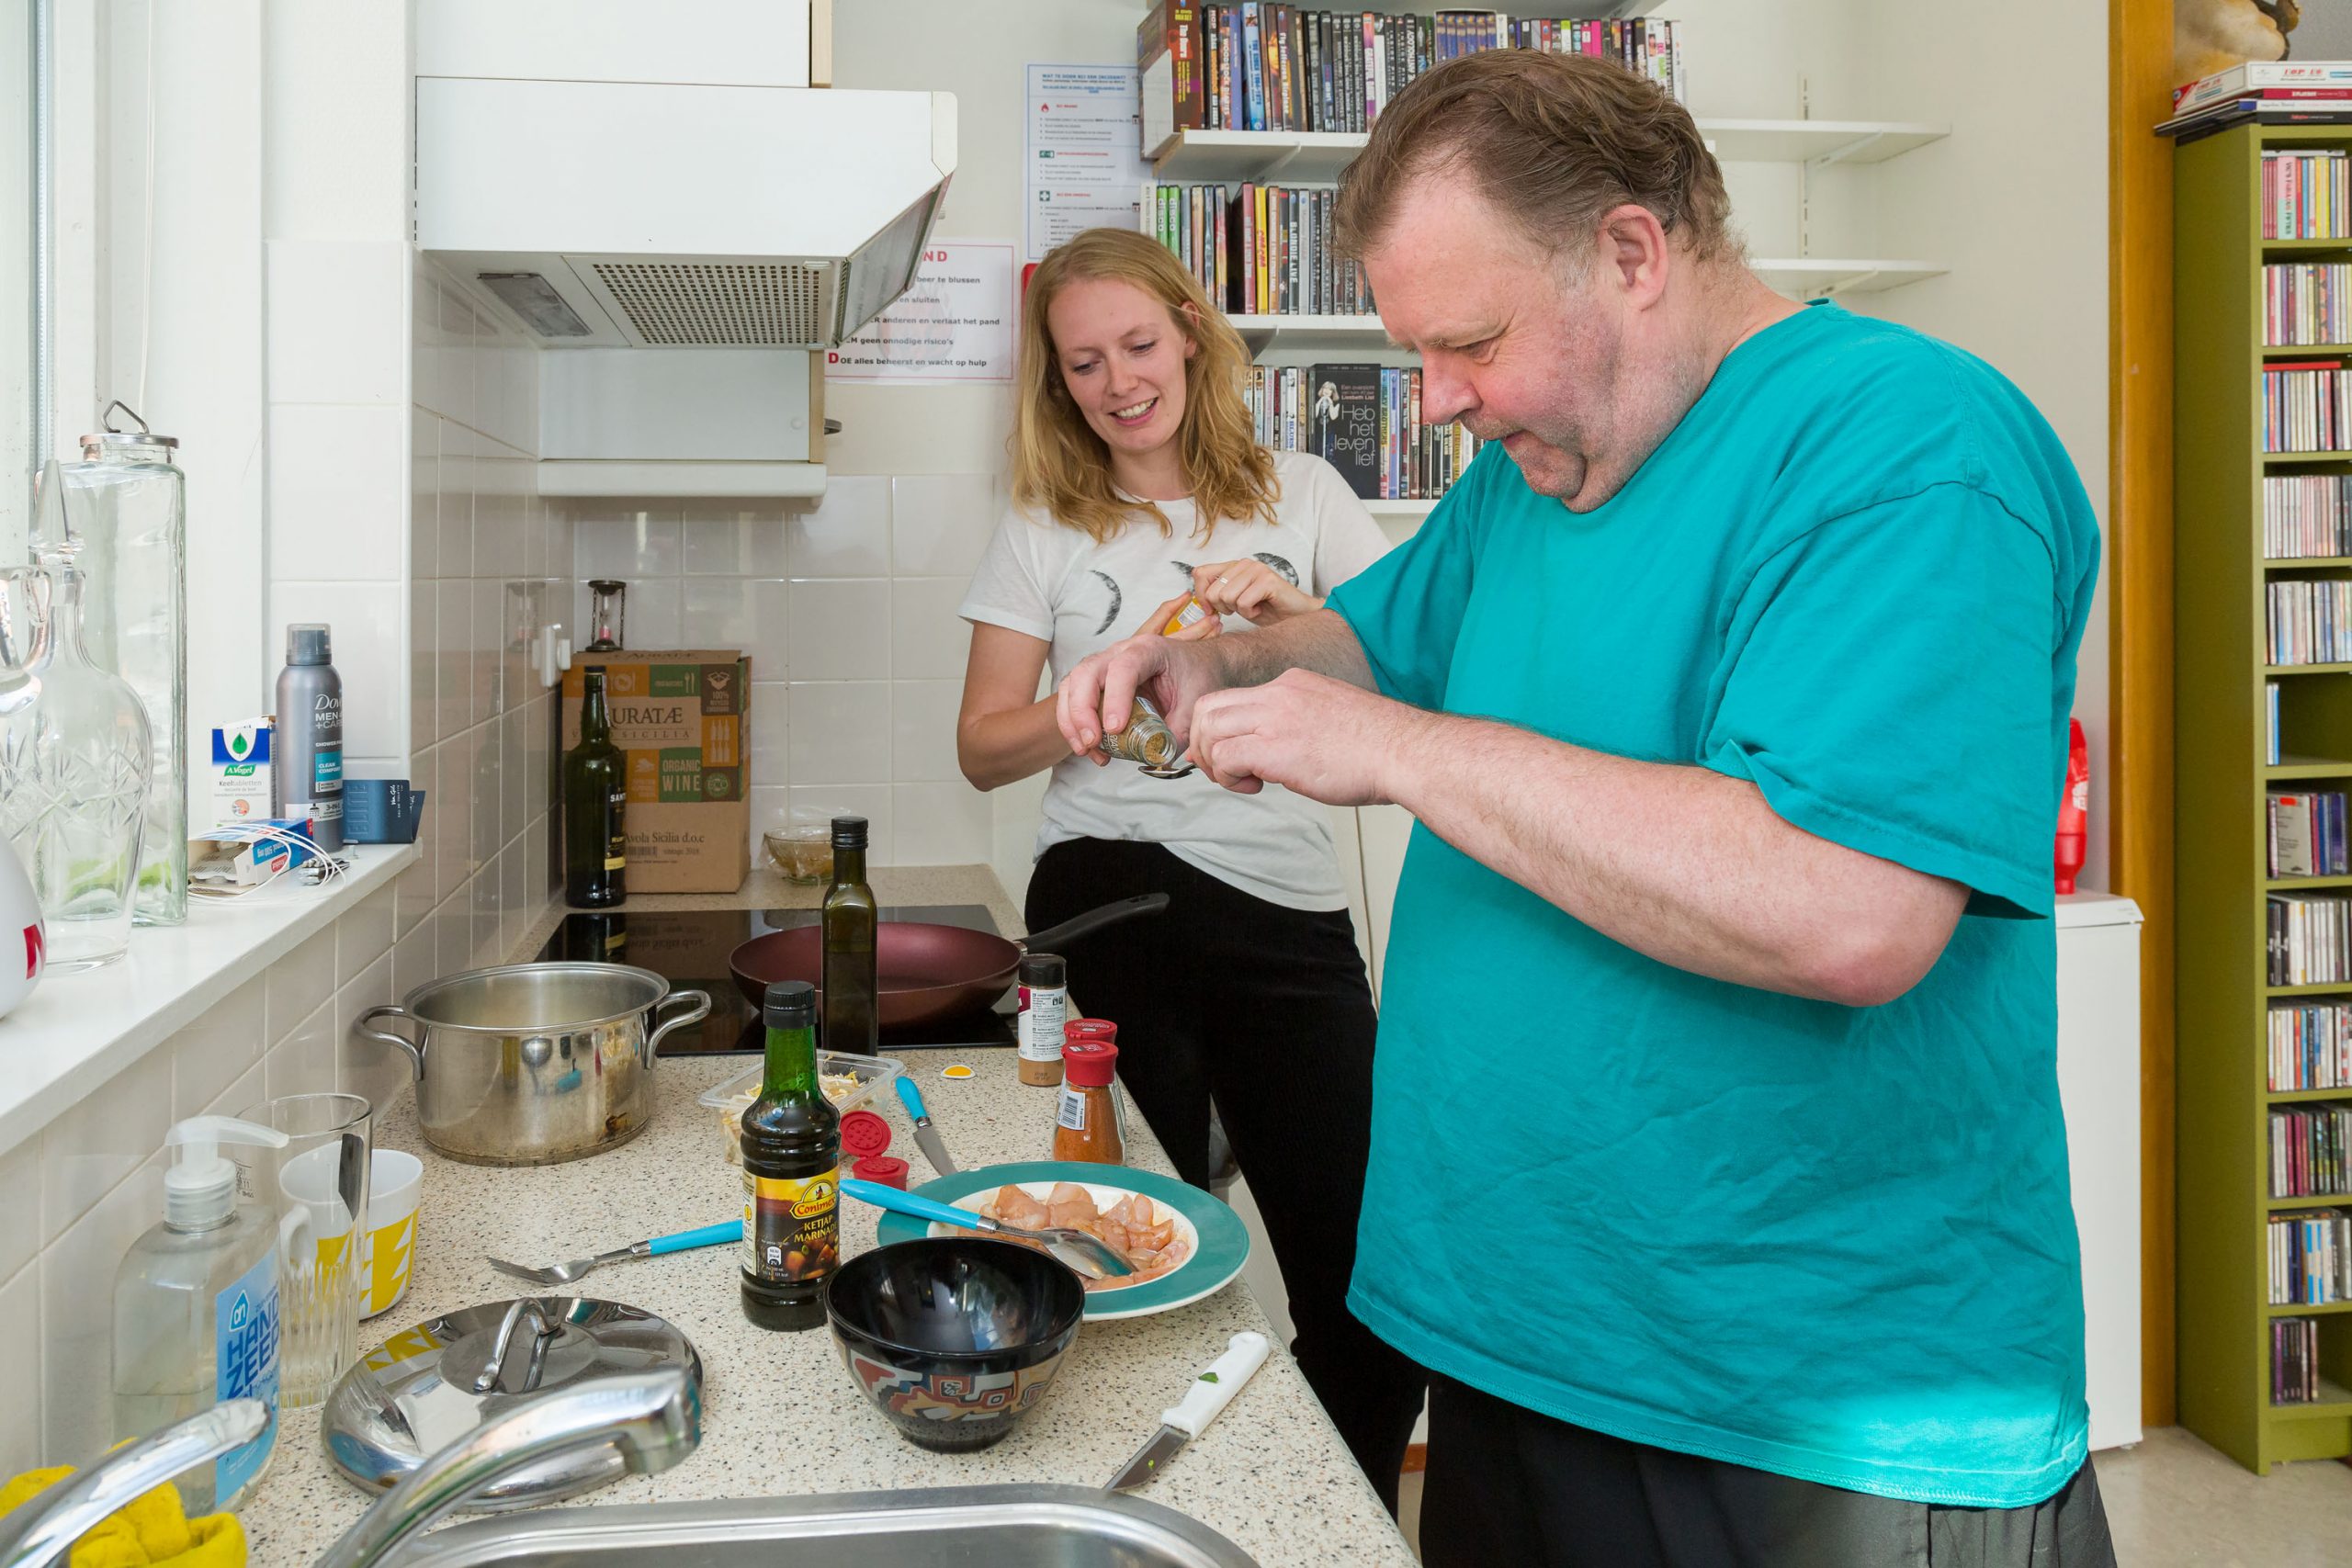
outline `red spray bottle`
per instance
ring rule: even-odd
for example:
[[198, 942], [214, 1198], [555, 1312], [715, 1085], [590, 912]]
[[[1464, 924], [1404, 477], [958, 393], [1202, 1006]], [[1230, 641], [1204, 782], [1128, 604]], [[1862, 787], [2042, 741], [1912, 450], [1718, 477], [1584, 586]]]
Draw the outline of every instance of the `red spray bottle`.
[[2055, 890], [2061, 894], [2072, 894], [2086, 856], [2089, 776], [2086, 740], [2078, 719], [2070, 719], [2070, 738], [2067, 773], [2057, 822], [2054, 853]]

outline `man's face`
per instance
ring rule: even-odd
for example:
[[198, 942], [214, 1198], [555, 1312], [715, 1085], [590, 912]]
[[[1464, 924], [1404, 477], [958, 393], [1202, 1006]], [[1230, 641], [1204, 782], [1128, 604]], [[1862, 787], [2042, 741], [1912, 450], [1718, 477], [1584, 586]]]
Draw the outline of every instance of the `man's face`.
[[1617, 390], [1626, 349], [1623, 310], [1589, 241], [1557, 257], [1545, 255], [1458, 178], [1423, 175], [1408, 186], [1384, 243], [1363, 258], [1386, 333], [1422, 356], [1422, 417], [1433, 424], [1458, 420], [1481, 440], [1500, 440], [1532, 489], [1583, 512], [1600, 505], [1625, 478], [1609, 459], [1619, 455]]

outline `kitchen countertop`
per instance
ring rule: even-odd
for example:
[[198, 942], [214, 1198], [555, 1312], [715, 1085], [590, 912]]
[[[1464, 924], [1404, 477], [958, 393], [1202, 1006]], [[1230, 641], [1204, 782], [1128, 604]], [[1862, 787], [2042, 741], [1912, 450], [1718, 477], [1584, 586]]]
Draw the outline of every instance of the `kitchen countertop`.
[[[1158, 1416], [1242, 1329], [1272, 1334], [1265, 1314], [1239, 1279], [1201, 1303], [1150, 1317], [1084, 1324], [1044, 1404], [999, 1445], [973, 1455], [938, 1455], [911, 1447], [855, 1391], [826, 1332], [763, 1333], [739, 1308], [737, 1250], [723, 1247], [609, 1267], [586, 1281], [588, 1292], [658, 1313], [695, 1341], [705, 1364], [703, 1443], [695, 1455], [662, 1475], [629, 1477], [579, 1502], [670, 1501], [1013, 1483], [1102, 1484], [1157, 1426]], [[362, 1350], [438, 1313], [516, 1295], [518, 1284], [489, 1269], [485, 1254], [550, 1263], [728, 1218], [741, 1211], [740, 1168], [725, 1161], [717, 1121], [695, 1098], [755, 1058], [662, 1058], [651, 1125], [628, 1145], [585, 1161], [523, 1170], [466, 1166], [425, 1152], [407, 1093], [379, 1123], [378, 1143], [424, 1156], [424, 1190], [411, 1290], [400, 1304], [360, 1326]], [[1229, 1538], [1266, 1568], [1346, 1562], [1411, 1568], [1414, 1559], [1285, 1351], [1280, 1348], [1218, 1420], [1137, 1495], [1181, 1510]], [[1053, 1095], [1018, 1083], [1011, 1051], [902, 1052], [949, 1150], [965, 1167], [1040, 1157], [1049, 1134]], [[312, 1410], [285, 1415], [275, 1469], [243, 1514], [256, 1565], [310, 1562], [363, 1511], [368, 1498], [328, 1463]], [[884, 903], [986, 902], [1009, 931], [1018, 915], [987, 867], [876, 868], [869, 880]], [[626, 908], [813, 908], [819, 894], [757, 872], [738, 895], [633, 897]], [[894, 1094], [868, 1103], [888, 1119], [915, 1185], [933, 1175]], [[842, 1226], [845, 1254], [874, 1246], [878, 1212], [848, 1203]], [[1163, 1152], [1136, 1118], [1130, 1163], [1172, 1175]], [[519, 953], [536, 952], [564, 911], [557, 908], [524, 939]], [[939, 1068], [961, 1058], [978, 1069], [969, 1081], [942, 1079]]]

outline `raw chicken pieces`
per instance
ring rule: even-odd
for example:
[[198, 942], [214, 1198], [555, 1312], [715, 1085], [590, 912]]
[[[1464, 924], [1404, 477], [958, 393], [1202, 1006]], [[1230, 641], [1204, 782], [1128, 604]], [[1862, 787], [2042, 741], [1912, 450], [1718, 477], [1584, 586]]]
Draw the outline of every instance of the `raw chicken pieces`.
[[1006, 1185], [980, 1206], [980, 1213], [1006, 1224], [1030, 1230], [1064, 1226], [1094, 1235], [1114, 1248], [1135, 1268], [1133, 1275], [1105, 1280], [1081, 1278], [1087, 1291], [1121, 1289], [1163, 1276], [1180, 1266], [1189, 1256], [1189, 1246], [1178, 1235], [1172, 1213], [1163, 1213], [1149, 1197], [1131, 1193], [1105, 1210], [1099, 1210], [1086, 1189], [1067, 1182], [1056, 1184], [1042, 1201], [1017, 1186]]

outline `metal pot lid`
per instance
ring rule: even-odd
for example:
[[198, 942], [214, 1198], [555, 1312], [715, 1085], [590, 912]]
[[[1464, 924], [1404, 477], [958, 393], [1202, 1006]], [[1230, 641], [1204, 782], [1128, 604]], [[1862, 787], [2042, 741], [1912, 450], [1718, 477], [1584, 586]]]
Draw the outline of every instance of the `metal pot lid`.
[[[663, 1319], [624, 1303], [548, 1295], [488, 1303], [446, 1314], [392, 1336], [343, 1374], [322, 1407], [322, 1432], [330, 1458], [345, 1475], [369, 1493], [385, 1492], [434, 1454], [526, 1397], [612, 1373], [680, 1366], [699, 1388], [702, 1371], [699, 1356], [683, 1331]], [[499, 1512], [571, 1497], [620, 1478], [627, 1469], [616, 1450], [601, 1448], [560, 1455], [503, 1480], [463, 1505], [470, 1512]]]

